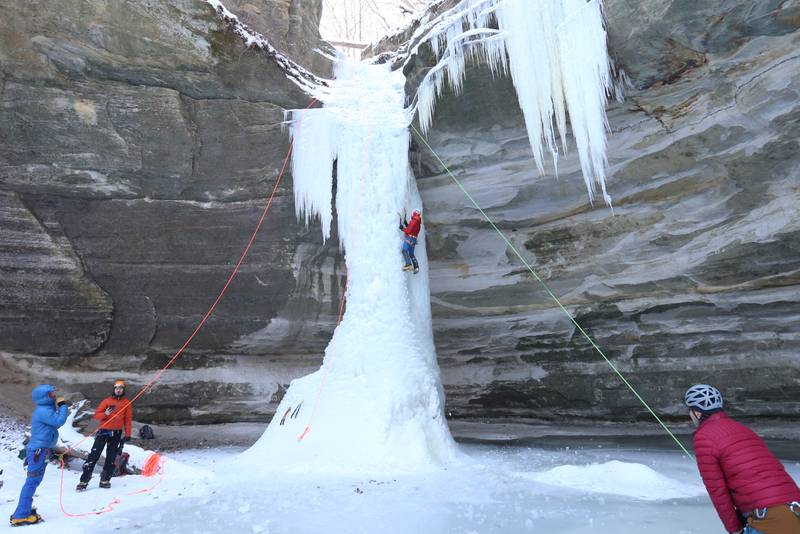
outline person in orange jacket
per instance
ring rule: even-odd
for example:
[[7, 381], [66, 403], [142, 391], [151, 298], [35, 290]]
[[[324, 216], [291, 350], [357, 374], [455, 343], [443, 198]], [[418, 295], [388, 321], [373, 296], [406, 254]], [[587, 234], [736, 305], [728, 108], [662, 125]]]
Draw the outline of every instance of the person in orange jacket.
[[98, 430], [90, 453], [83, 466], [83, 472], [75, 491], [82, 491], [86, 489], [94, 468], [105, 447], [106, 449], [106, 456], [99, 484], [100, 488], [110, 488], [110, 479], [113, 473], [116, 456], [121, 452], [123, 444], [131, 439], [132, 419], [133, 410], [130, 402], [125, 396], [125, 382], [121, 380], [116, 380], [113, 386], [113, 394], [102, 401], [95, 411], [94, 418], [100, 420], [100, 426]]

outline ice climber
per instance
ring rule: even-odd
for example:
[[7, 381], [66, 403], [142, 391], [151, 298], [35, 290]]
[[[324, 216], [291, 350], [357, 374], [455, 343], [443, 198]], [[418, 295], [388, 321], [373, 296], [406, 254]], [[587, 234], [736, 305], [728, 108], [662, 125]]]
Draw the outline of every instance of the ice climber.
[[422, 223], [421, 214], [418, 210], [414, 210], [410, 221], [402, 221], [400, 228], [405, 235], [402, 251], [405, 263], [403, 270], [409, 270], [413, 269], [414, 274], [418, 273], [419, 269], [418, 263], [414, 253], [415, 248]]
[[86, 489], [95, 466], [105, 447], [106, 455], [100, 478], [99, 487], [104, 488], [110, 488], [110, 480], [114, 470], [114, 464], [117, 454], [121, 453], [123, 444], [131, 439], [132, 416], [133, 410], [130, 402], [125, 396], [125, 381], [118, 380], [113, 383], [113, 393], [99, 404], [93, 417], [101, 422], [95, 437], [91, 451], [83, 466], [83, 470], [80, 481], [76, 487], [76, 491], [82, 491]]
[[47, 463], [51, 454], [51, 450], [56, 444], [59, 436], [58, 429], [67, 421], [68, 411], [66, 400], [56, 396], [56, 388], [50, 385], [44, 384], [35, 387], [32, 391], [32, 399], [36, 406], [32, 414], [31, 423], [31, 436], [26, 448], [27, 472], [27, 477], [20, 494], [18, 506], [10, 518], [10, 525], [19, 526], [35, 524], [41, 522], [42, 518], [32, 506], [35, 491], [43, 479]]
[[763, 440], [750, 429], [728, 417], [723, 410], [723, 397], [717, 389], [709, 385], [699, 384], [688, 389], [684, 397], [684, 403], [688, 407], [690, 418], [697, 427], [694, 437], [694, 447], [699, 471], [712, 501], [727, 531], [731, 533], [758, 534], [800, 534], [800, 490], [781, 463], [769, 450]]

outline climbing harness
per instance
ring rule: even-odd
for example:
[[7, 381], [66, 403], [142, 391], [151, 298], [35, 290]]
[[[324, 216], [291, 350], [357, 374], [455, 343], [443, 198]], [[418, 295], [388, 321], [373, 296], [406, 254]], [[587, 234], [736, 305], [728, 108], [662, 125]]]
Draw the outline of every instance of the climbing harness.
[[797, 516], [799, 519], [800, 517], [800, 502], [796, 501], [794, 501], [788, 505], [791, 512]]
[[411, 128], [420, 140], [439, 162], [451, 178], [485, 219], [503, 240], [506, 244], [559, 307], [569, 318], [581, 335], [587, 340], [634, 395], [689, 458], [693, 457], [668, 427], [617, 368], [605, 354], [592, 338], [581, 326], [544, 281], [506, 236], [473, 198], [430, 145], [422, 134], [421, 134], [412, 123]]

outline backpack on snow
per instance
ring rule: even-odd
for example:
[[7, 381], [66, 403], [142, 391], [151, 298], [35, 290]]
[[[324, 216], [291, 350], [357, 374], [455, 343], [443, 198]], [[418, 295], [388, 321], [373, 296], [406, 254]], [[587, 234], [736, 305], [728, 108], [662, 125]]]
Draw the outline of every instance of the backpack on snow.
[[139, 433], [139, 437], [142, 439], [155, 439], [154, 433], [152, 429], [149, 425], [144, 425], [140, 428]]
[[114, 468], [111, 476], [113, 477], [122, 476], [128, 474], [127, 466], [129, 458], [129, 453], [125, 452], [121, 452], [121, 453], [117, 455], [114, 461]]

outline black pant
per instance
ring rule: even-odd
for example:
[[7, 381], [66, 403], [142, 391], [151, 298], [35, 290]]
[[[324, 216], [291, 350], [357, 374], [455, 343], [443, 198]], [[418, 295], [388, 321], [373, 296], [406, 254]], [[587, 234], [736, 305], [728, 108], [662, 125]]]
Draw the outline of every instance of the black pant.
[[91, 478], [93, 470], [102, 452], [104, 447], [106, 447], [106, 453], [105, 460], [101, 476], [101, 480], [110, 480], [114, 470], [114, 462], [119, 451], [122, 434], [122, 430], [107, 431], [100, 431], [96, 436], [90, 453], [83, 466], [83, 472], [80, 478], [81, 482], [88, 482]]

